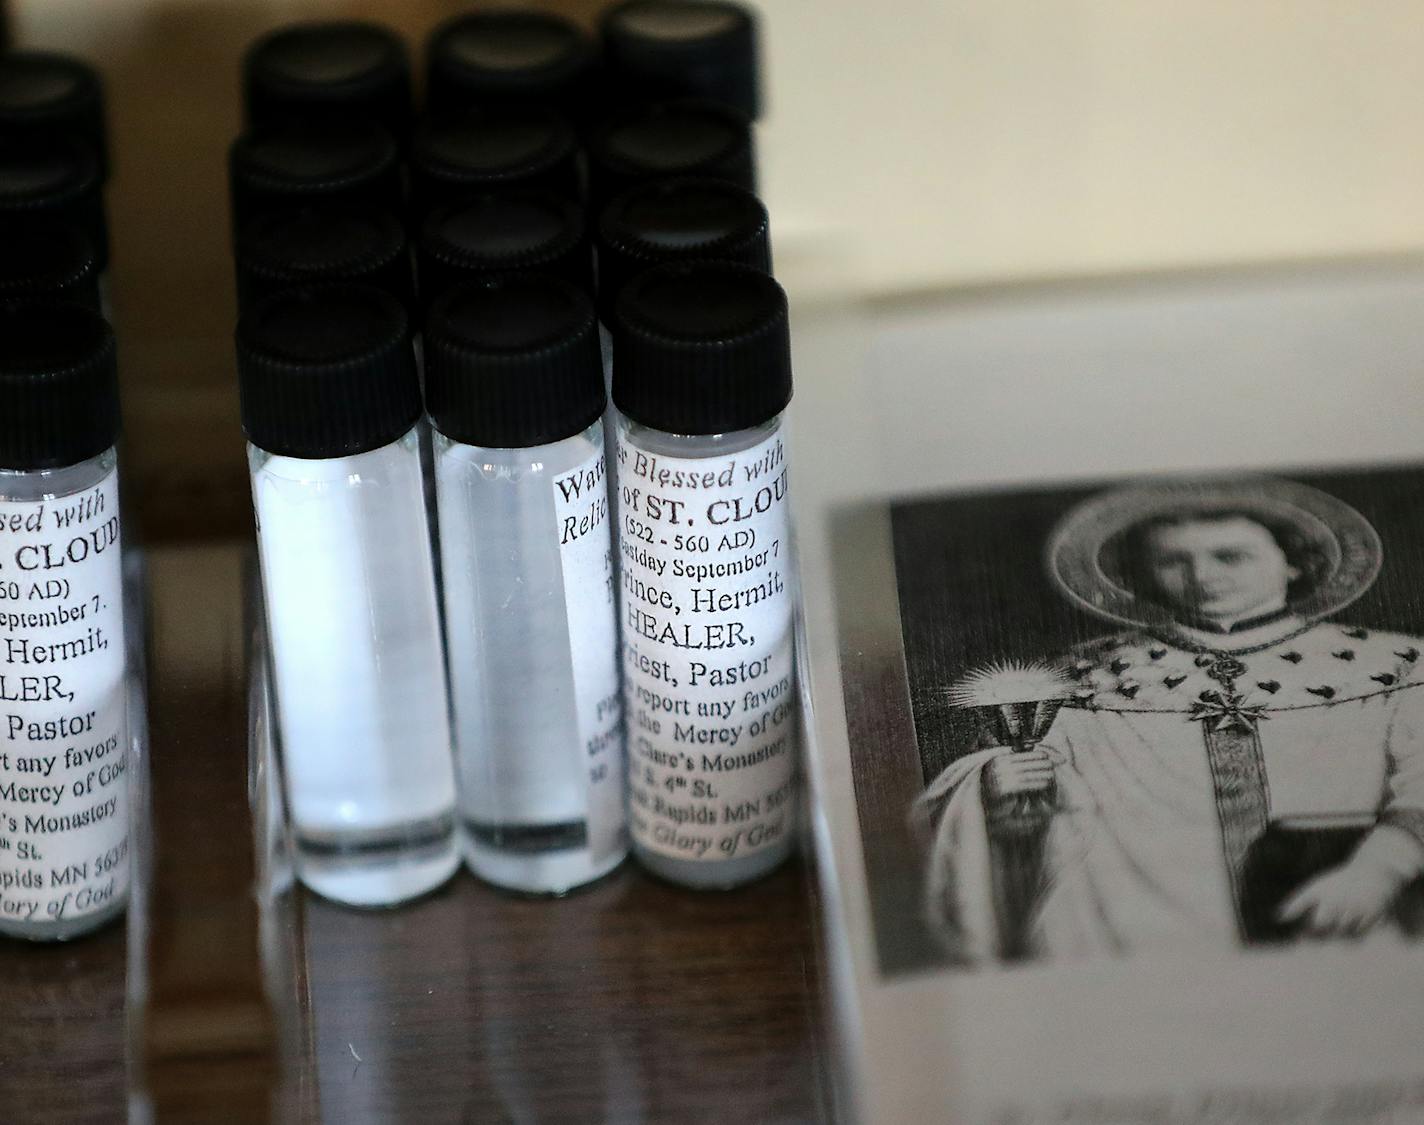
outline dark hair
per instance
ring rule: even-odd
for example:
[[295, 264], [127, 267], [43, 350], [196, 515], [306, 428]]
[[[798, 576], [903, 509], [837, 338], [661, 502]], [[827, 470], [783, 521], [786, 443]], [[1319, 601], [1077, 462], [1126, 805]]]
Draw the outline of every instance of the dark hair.
[[1330, 559], [1320, 545], [1293, 521], [1246, 508], [1204, 506], [1184, 507], [1149, 517], [1127, 527], [1104, 544], [1102, 558], [1103, 567], [1108, 576], [1135, 595], [1160, 604], [1162, 600], [1156, 578], [1148, 564], [1151, 536], [1160, 529], [1198, 522], [1220, 522], [1243, 518], [1268, 532], [1298, 576], [1287, 585], [1287, 602], [1294, 603], [1310, 595], [1328, 576], [1331, 568]]

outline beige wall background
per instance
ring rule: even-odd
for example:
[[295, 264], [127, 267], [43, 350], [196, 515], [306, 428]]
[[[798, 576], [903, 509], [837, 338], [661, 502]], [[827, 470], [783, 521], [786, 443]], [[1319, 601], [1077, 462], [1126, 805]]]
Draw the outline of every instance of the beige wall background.
[[782, 221], [846, 230], [863, 253], [864, 282], [877, 292], [976, 281], [1414, 250], [1424, 247], [1424, 9], [1419, 0], [1192, 0], [892, 0], [768, 0], [774, 115], [766, 131], [767, 188]]

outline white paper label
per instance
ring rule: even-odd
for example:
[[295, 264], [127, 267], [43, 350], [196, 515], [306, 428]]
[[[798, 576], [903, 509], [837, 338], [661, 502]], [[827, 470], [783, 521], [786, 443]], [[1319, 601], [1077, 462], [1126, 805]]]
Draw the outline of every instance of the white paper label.
[[59, 923], [101, 911], [125, 896], [128, 885], [128, 754], [120, 533], [116, 476], [113, 472], [95, 487], [61, 499], [27, 502], [0, 500], [0, 764], [0, 922], [41, 925]]
[[553, 479], [568, 627], [571, 649], [578, 730], [588, 772], [588, 846], [595, 863], [626, 850], [626, 827], [622, 796], [623, 755], [622, 708], [617, 659], [618, 644], [611, 531], [605, 455], [601, 449], [575, 469]]
[[629, 734], [629, 815], [633, 838], [646, 849], [682, 860], [721, 861], [746, 856], [782, 842], [792, 826], [796, 757], [789, 516], [784, 446], [779, 432], [758, 445], [728, 457], [684, 459], [645, 452], [620, 437], [618, 460], [624, 692]]

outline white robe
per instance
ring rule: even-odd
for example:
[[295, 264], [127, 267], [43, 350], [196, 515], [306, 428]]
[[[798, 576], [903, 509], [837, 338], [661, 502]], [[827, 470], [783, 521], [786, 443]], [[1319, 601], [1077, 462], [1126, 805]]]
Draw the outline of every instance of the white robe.
[[[1223, 840], [1223, 824], [1203, 727], [1209, 721], [1192, 714], [1202, 694], [1223, 687], [1208, 677], [1198, 654], [1139, 633], [1093, 641], [1067, 662], [1079, 685], [1077, 697], [1061, 710], [1041, 748], [1055, 761], [1056, 803], [1046, 834], [1041, 889], [1030, 914], [1029, 955], [1057, 959], [1178, 948], [1239, 948], [1241, 941]], [[1239, 658], [1247, 670], [1234, 681], [1245, 708], [1256, 708], [1267, 817], [1274, 822], [1347, 817], [1399, 827], [1424, 841], [1424, 641], [1400, 635], [1321, 624]], [[981, 790], [983, 772], [991, 760], [1008, 749], [969, 752], [945, 769], [927, 790], [920, 808], [934, 828], [926, 897], [932, 925], [956, 960], [991, 963], [1001, 947], [991, 877], [992, 857]], [[1251, 642], [1249, 636], [1216, 638], [1223, 652]]]

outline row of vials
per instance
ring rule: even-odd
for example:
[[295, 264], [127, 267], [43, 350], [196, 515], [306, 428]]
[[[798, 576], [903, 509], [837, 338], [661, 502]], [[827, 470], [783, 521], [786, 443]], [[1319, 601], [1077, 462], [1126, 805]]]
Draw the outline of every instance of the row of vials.
[[[636, 0], [604, 16], [608, 63], [571, 82], [552, 45], [583, 39], [550, 33], [552, 16], [506, 11], [459, 18], [431, 37], [427, 110], [409, 143], [390, 131], [402, 115], [321, 87], [353, 25], [307, 25], [260, 40], [243, 68], [249, 127], [231, 157], [242, 314], [236, 342], [262, 564], [280, 756], [298, 876], [316, 892], [351, 905], [391, 905], [440, 887], [464, 860], [481, 879], [516, 891], [559, 894], [614, 870], [631, 850], [646, 869], [687, 886], [730, 887], [767, 874], [792, 852], [798, 793], [792, 628], [794, 583], [782, 414], [792, 394], [787, 299], [771, 277], [767, 213], [755, 194], [749, 116], [755, 105], [755, 42], [747, 12], [732, 4]], [[375, 127], [393, 137], [402, 171], [379, 200], [317, 190], [301, 203], [273, 199], [272, 184], [329, 162], [330, 140]], [[336, 268], [337, 225], [379, 209], [413, 234], [382, 269]], [[254, 89], [277, 57], [288, 94], [308, 77], [284, 124], [263, 124], [273, 99]], [[279, 152], [290, 176], [252, 176], [256, 151]], [[513, 159], [517, 137], [558, 160]], [[591, 123], [588, 106], [614, 107], [603, 124]], [[702, 95], [698, 101], [656, 102], [666, 93]], [[491, 93], [482, 65], [503, 82]]]

